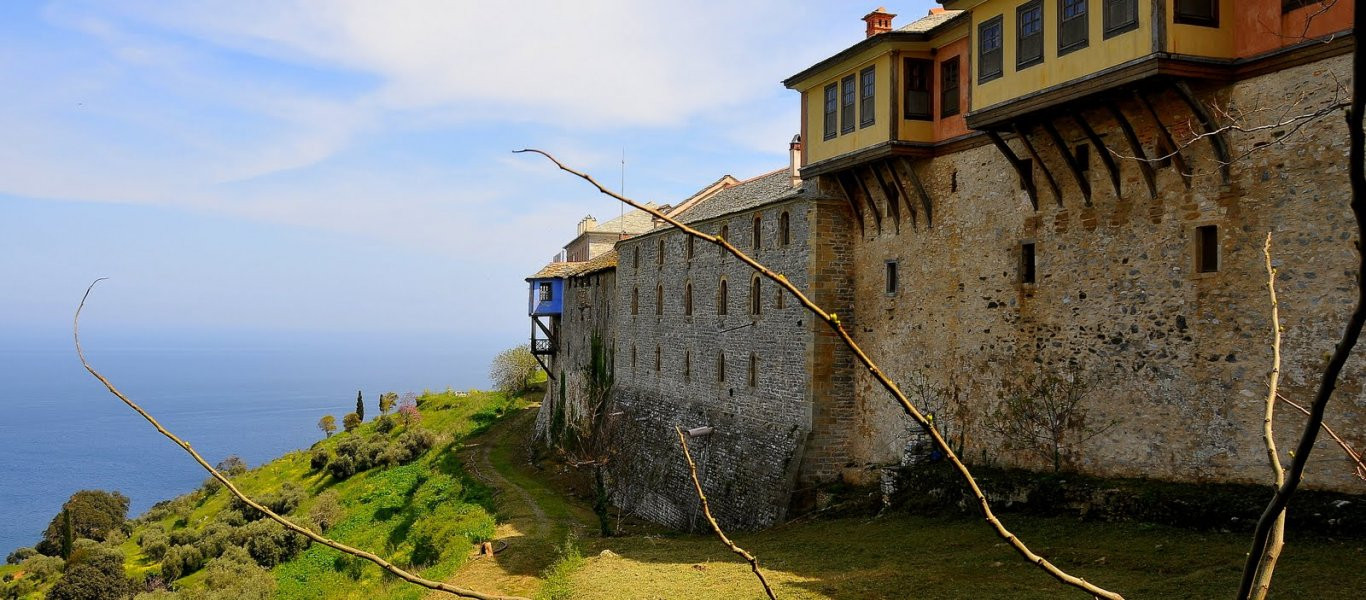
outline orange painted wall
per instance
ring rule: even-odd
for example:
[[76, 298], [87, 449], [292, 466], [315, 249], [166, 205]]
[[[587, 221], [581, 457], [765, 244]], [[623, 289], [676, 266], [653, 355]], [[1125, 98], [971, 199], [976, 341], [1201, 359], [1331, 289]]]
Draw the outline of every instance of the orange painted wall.
[[1246, 58], [1302, 42], [1306, 38], [1320, 37], [1352, 28], [1353, 3], [1342, 0], [1326, 0], [1323, 5], [1313, 3], [1285, 14], [1281, 12], [1282, 0], [1240, 0], [1233, 16], [1235, 20], [1235, 52], [1238, 57]]
[[934, 79], [936, 92], [933, 96], [934, 112], [937, 117], [940, 113], [940, 97], [938, 84], [941, 80], [939, 71], [941, 62], [959, 56], [959, 78], [960, 110], [958, 114], [944, 119], [936, 119], [934, 123], [934, 138], [936, 142], [970, 133], [964, 117], [970, 110], [971, 75], [972, 71], [969, 55], [969, 41], [966, 37], [937, 48]]

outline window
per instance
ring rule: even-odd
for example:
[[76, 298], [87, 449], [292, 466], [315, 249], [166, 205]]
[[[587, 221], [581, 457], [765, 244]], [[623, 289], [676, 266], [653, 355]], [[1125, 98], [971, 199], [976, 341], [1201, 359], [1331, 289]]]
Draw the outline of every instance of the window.
[[940, 101], [940, 119], [959, 114], [960, 110], [960, 58], [956, 56], [940, 63], [941, 96]]
[[824, 139], [828, 140], [837, 136], [838, 93], [836, 84], [830, 84], [824, 88]]
[[756, 354], [751, 353], [749, 358], [748, 375], [748, 380], [747, 382], [750, 387], [756, 387], [758, 382], [758, 375], [757, 371], [758, 367], [758, 359]]
[[661, 370], [662, 364], [662, 351], [661, 347], [657, 345], [655, 349], [654, 356], [654, 369], [657, 373]]
[[[728, 240], [729, 236], [729, 232], [728, 225], [723, 224], [719, 230], [718, 237], [724, 240]], [[722, 246], [718, 244], [718, 253], [723, 256], [727, 253], [726, 249]]]
[[691, 364], [690, 351], [685, 351], [683, 365], [683, 373], [685, 381], [691, 381]]
[[899, 281], [898, 280], [898, 262], [889, 260], [885, 264], [885, 292], [889, 295], [895, 294], [898, 290]]
[[1137, 29], [1138, 25], [1137, 14], [1137, 0], [1104, 0], [1103, 34], [1106, 39], [1131, 30]]
[[875, 121], [875, 67], [867, 67], [860, 72], [860, 126], [865, 127], [873, 125]]
[[656, 295], [656, 302], [655, 311], [657, 316], [662, 316], [663, 310], [663, 304], [664, 292], [663, 292], [662, 284], [657, 286]]
[[1076, 161], [1079, 170], [1084, 174], [1090, 171], [1090, 147], [1086, 144], [1081, 144], [1075, 147], [1074, 157]]
[[760, 292], [761, 288], [760, 281], [760, 276], [756, 274], [751, 278], [750, 295], [750, 314], [758, 316], [761, 312], [761, 299]]
[[756, 251], [761, 249], [761, 237], [762, 225], [760, 216], [756, 215], [753, 219], [752, 244], [752, 249]]
[[639, 305], [639, 292], [638, 288], [633, 288], [631, 296], [631, 315], [638, 315]]
[[785, 308], [785, 291], [782, 287], [778, 287], [776, 291], [775, 303], [775, 307], [780, 310]]
[[1087, 0], [1064, 0], [1060, 3], [1059, 38], [1059, 48], [1058, 52], [1060, 56], [1069, 52], [1084, 48], [1088, 45], [1089, 38], [1088, 21], [1088, 5]]
[[1021, 5], [1017, 10], [1017, 69], [1022, 69], [1043, 62], [1043, 37], [1042, 4], [1041, 0], [1034, 0]]
[[1217, 226], [1213, 225], [1196, 227], [1196, 272], [1201, 273], [1212, 273], [1219, 271], [1219, 243]]
[[695, 247], [695, 238], [691, 236], [686, 236], [685, 249], [686, 260], [690, 261], [693, 259]]
[[1024, 284], [1034, 285], [1036, 281], [1036, 267], [1035, 244], [1031, 242], [1021, 243], [1020, 262], [1020, 282]]
[[638, 269], [640, 262], [640, 250], [638, 245], [633, 250], [633, 268]]
[[982, 23], [979, 27], [979, 83], [983, 83], [999, 78], [1002, 74], [1002, 68], [1003, 18], [999, 15]]
[[633, 371], [637, 365], [637, 349], [635, 345], [632, 345], [630, 355], [630, 364]]
[[1019, 184], [1021, 190], [1026, 190], [1034, 183], [1033, 170], [1033, 159], [1020, 159], [1021, 169], [1020, 169], [1023, 174]]
[[779, 242], [780, 246], [785, 247], [790, 244], [790, 218], [789, 213], [785, 212], [780, 214], [779, 221]]
[[1218, 0], [1174, 0], [1174, 22], [1178, 24], [1184, 24], [1214, 27], [1219, 27]]
[[724, 352], [719, 352], [717, 358], [717, 382], [725, 382], [726, 378], [725, 357]]
[[856, 99], [855, 78], [852, 74], [842, 79], [841, 84], [842, 101], [841, 108], [841, 133], [852, 133], [855, 129], [855, 97]]
[[550, 282], [541, 282], [539, 285], [539, 301], [546, 302], [553, 300], [553, 289]]
[[903, 92], [904, 100], [904, 118], [915, 120], [932, 120], [932, 74], [933, 62], [929, 60], [906, 58], [904, 62], [905, 83]]
[[656, 261], [658, 266], [662, 266], [664, 264], [665, 248], [665, 241], [663, 237], [659, 237], [657, 244], [657, 259]]
[[717, 315], [726, 315], [728, 312], [728, 291], [727, 282], [723, 277], [719, 283], [718, 287], [717, 302]]
[[684, 312], [685, 316], [692, 316], [693, 312], [693, 301], [692, 286], [690, 282], [685, 284], [684, 303]]

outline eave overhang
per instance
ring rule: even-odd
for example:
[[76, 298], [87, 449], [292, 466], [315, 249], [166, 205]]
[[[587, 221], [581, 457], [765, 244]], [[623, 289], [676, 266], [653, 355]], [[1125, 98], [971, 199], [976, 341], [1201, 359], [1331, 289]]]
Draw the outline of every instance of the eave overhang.
[[938, 31], [951, 27], [968, 17], [968, 13], [964, 12], [936, 26], [931, 31], [915, 32], [895, 30], [868, 37], [844, 50], [819, 62], [812, 66], [782, 81], [783, 85], [790, 89], [794, 89], [803, 82], [822, 72], [867, 50], [883, 44], [925, 42], [931, 40]]

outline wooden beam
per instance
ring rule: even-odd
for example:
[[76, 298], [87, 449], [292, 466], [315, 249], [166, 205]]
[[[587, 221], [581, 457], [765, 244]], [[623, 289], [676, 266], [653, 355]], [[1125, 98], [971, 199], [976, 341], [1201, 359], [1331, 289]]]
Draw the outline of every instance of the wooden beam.
[[874, 164], [881, 165], [887, 172], [887, 177], [896, 189], [898, 195], [905, 204], [914, 229], [918, 229], [918, 215], [915, 206], [906, 190], [905, 186], [897, 175], [895, 168], [890, 160], [885, 160]]
[[1158, 114], [1155, 108], [1144, 94], [1139, 90], [1135, 90], [1134, 95], [1138, 101], [1145, 109], [1148, 115], [1157, 125], [1157, 131], [1165, 146], [1170, 149], [1171, 159], [1181, 175], [1185, 187], [1189, 189], [1192, 184], [1192, 173], [1179, 147]]
[[1157, 199], [1157, 193], [1154, 170], [1148, 159], [1139, 139], [1131, 124], [1124, 115], [1120, 108], [1112, 101], [1106, 101], [1105, 105], [1111, 115], [1115, 119], [1128, 143], [1133, 154], [1136, 159], [1149, 190], [1152, 199]]
[[1107, 170], [1110, 176], [1117, 198], [1122, 197], [1120, 170], [1102, 139], [1094, 130], [1085, 119], [1083, 112], [1079, 110], [1074, 110], [1071, 115], [1074, 121], [1090, 141]]
[[873, 162], [866, 167], [871, 171], [887, 201], [888, 209], [894, 220], [895, 232], [899, 235], [900, 221], [900, 201], [895, 189], [890, 186], [877, 168], [877, 162]]
[[846, 200], [850, 205], [859, 226], [861, 235], [866, 235], [866, 227], [862, 209], [859, 203], [854, 197], [853, 193], [845, 179], [845, 173], [836, 173], [834, 178], [844, 195]]
[[915, 171], [914, 165], [908, 158], [902, 158], [891, 164], [900, 164], [902, 168], [901, 171], [906, 175], [906, 179], [910, 181], [920, 199], [924, 211], [926, 216], [927, 228], [932, 228], [933, 224], [933, 202]]
[[858, 174], [858, 166], [850, 171], [852, 177], [857, 184], [859, 189], [862, 193], [867, 202], [868, 207], [874, 218], [878, 234], [882, 234], [882, 211], [877, 205], [863, 177]]
[[1038, 211], [1037, 190], [1032, 177], [1032, 173], [1026, 174], [1024, 166], [1019, 159], [996, 131], [987, 130], [987, 135], [1017, 173], [1021, 184], [1025, 189], [1029, 197], [1033, 210]]
[[1223, 184], [1231, 184], [1231, 157], [1226, 139], [1223, 132], [1218, 129], [1210, 113], [1195, 97], [1188, 84], [1183, 80], [1172, 81], [1172, 87], [1180, 98], [1189, 106], [1203, 127], [1220, 163], [1220, 170]]
[[1059, 207], [1063, 207], [1063, 199], [1060, 187], [1049, 169], [1031, 142], [1026, 131], [1028, 126], [1023, 126], [1023, 128], [1018, 121], [1011, 124], [1026, 150], [1035, 163], [1041, 168], [1049, 185], [1055, 196], [1056, 201]]
[[1050, 119], [1045, 119], [1042, 123], [1042, 127], [1058, 149], [1081, 192], [1086, 206], [1091, 206], [1091, 189], [1088, 180], [1071, 148], [1058, 131]]

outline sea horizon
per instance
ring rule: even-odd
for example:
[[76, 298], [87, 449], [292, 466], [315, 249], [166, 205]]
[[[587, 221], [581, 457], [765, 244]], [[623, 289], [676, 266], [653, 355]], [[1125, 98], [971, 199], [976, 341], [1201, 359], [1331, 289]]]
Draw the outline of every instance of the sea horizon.
[[[325, 413], [339, 417], [354, 410], [357, 390], [363, 394], [368, 420], [378, 414], [377, 401], [381, 392], [488, 388], [488, 365], [496, 353], [521, 341], [446, 333], [195, 332], [121, 333], [94, 331], [81, 336], [87, 356], [97, 370], [213, 463], [235, 454], [254, 467], [293, 450], [306, 448], [323, 436], [315, 424]], [[5, 415], [0, 424], [0, 506], [10, 518], [0, 522], [0, 554], [35, 544], [71, 493], [84, 489], [116, 490], [131, 498], [130, 519], [158, 502], [195, 490], [208, 475], [189, 456], [106, 390], [80, 366], [70, 336], [29, 331], [0, 340], [0, 397]]]

